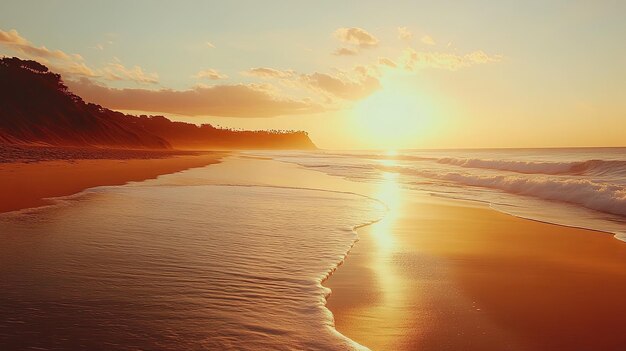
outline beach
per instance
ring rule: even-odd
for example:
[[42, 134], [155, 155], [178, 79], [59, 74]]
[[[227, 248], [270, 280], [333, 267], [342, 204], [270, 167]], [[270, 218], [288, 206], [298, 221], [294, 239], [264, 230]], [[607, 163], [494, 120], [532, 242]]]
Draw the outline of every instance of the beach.
[[90, 149], [72, 148], [41, 148], [7, 147], [2, 149], [3, 153], [0, 165], [0, 213], [51, 204], [45, 199], [71, 195], [95, 186], [121, 185], [131, 181], [141, 181], [165, 174], [172, 173], [195, 167], [205, 166], [217, 162], [224, 153], [216, 153], [204, 152], [200, 153], [168, 151]]
[[334, 2], [241, 1], [125, 2], [3, 0], [0, 12], [0, 351], [44, 350], [167, 351], [626, 351], [626, 44], [626, 1], [453, 1], [356, 1]]
[[[36, 179], [63, 196], [94, 186], [112, 185], [84, 191], [70, 201], [24, 213], [17, 211], [0, 218], [4, 229], [0, 277], [10, 288], [1, 293], [0, 341], [13, 347], [47, 347], [53, 350], [74, 347], [141, 348], [184, 349], [364, 350], [498, 350], [621, 350], [626, 341], [620, 329], [626, 318], [626, 305], [620, 302], [626, 292], [626, 246], [610, 234], [543, 223], [498, 212], [479, 202], [446, 199], [406, 188], [395, 173], [384, 173], [377, 182], [357, 181], [263, 156], [232, 153], [228, 156], [210, 154], [154, 159], [48, 161], [0, 165], [15, 183], [1, 182], [6, 189], [25, 188]], [[14, 208], [36, 206], [43, 201], [42, 191], [34, 191], [27, 202], [6, 202]], [[62, 181], [70, 174], [74, 175], [70, 188]], [[23, 195], [10, 191], [19, 200]]]
[[373, 350], [620, 350], [626, 345], [626, 338], [620, 330], [626, 320], [626, 305], [622, 301], [626, 293], [626, 248], [624, 243], [613, 238], [610, 234], [554, 225], [518, 218], [467, 202], [442, 200], [400, 190], [390, 212], [382, 221], [358, 230], [360, 239], [343, 264], [325, 284], [333, 291], [327, 306], [334, 313], [337, 330]]

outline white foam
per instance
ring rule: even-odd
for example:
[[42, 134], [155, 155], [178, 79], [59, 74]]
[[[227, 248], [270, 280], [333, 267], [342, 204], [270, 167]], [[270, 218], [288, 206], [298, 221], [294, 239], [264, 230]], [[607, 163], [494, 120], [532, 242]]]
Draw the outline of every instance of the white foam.
[[580, 174], [616, 171], [624, 171], [626, 168], [626, 161], [612, 160], [593, 160], [574, 162], [525, 161], [513, 160], [478, 159], [472, 158], [466, 159], [460, 158], [441, 158], [436, 161], [442, 164], [446, 164], [469, 168], [474, 168], [500, 170], [528, 174], [545, 174], [549, 175], [568, 174]]
[[580, 205], [587, 208], [617, 215], [626, 216], [626, 189], [621, 186], [596, 182], [585, 179], [561, 179], [544, 176], [523, 176], [519, 175], [509, 176], [500, 175], [494, 176], [472, 175], [453, 172], [447, 173], [439, 173], [424, 171], [416, 171], [420, 176], [451, 181], [467, 185], [497, 189], [511, 193], [536, 197], [547, 200], [553, 200]]

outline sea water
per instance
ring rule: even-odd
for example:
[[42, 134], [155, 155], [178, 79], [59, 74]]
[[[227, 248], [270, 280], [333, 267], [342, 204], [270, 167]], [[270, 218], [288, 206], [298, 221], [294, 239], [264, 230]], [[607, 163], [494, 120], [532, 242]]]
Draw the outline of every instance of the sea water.
[[5, 350], [323, 350], [352, 350], [363, 348], [334, 330], [332, 314], [324, 307], [328, 290], [320, 284], [342, 261], [356, 239], [354, 227], [379, 219], [385, 210], [379, 202], [353, 194], [279, 187], [213, 185], [203, 181], [202, 168], [125, 186], [95, 188], [65, 199], [53, 206], [0, 215], [0, 349]]
[[498, 210], [522, 217], [557, 224], [584, 228], [612, 233], [618, 239], [626, 241], [626, 148], [572, 148], [568, 149], [495, 149], [473, 150], [404, 150], [391, 152], [369, 151], [348, 152], [344, 151], [295, 152], [287, 153], [260, 153], [282, 161], [291, 162], [324, 172], [358, 181], [379, 182], [387, 172], [398, 174], [398, 181], [408, 188], [432, 195], [483, 202]]

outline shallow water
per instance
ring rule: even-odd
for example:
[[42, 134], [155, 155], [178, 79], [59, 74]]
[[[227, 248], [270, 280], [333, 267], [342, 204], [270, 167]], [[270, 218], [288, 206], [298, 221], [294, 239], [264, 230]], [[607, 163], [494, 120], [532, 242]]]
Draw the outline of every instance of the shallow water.
[[356, 238], [354, 227], [380, 218], [383, 211], [380, 204], [370, 199], [350, 194], [290, 188], [209, 185], [202, 180], [207, 168], [165, 176], [155, 180], [118, 187], [95, 188], [50, 207], [0, 215], [0, 282], [0, 345], [7, 349], [170, 350], [353, 350], [361, 347], [334, 330], [331, 313], [324, 307], [327, 290], [319, 284], [342, 260]]
[[438, 196], [478, 201], [490, 204], [495, 209], [518, 216], [552, 223], [603, 231], [615, 234], [616, 238], [626, 241], [626, 148], [576, 148], [572, 149], [505, 149], [425, 151], [417, 150], [406, 150], [390, 153], [368, 151], [356, 152], [333, 152], [329, 151], [280, 153], [261, 153], [279, 160], [295, 163], [330, 174], [367, 182], [379, 182], [389, 173], [400, 175], [398, 181], [406, 187]]

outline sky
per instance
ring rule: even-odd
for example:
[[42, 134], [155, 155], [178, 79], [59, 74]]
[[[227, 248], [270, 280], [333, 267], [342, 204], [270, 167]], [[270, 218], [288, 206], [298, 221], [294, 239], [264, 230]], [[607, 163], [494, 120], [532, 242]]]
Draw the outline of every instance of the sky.
[[38, 60], [62, 75], [69, 88], [87, 101], [129, 113], [163, 115], [182, 121], [248, 129], [304, 129], [320, 148], [341, 149], [626, 146], [626, 1], [263, 1], [2, 1], [0, 5], [0, 55]]

